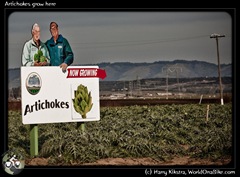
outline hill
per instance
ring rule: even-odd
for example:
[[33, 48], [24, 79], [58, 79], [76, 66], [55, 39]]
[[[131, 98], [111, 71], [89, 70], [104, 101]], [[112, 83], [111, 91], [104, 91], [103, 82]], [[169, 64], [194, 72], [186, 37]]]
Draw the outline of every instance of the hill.
[[[178, 60], [174, 61], [159, 61], [151, 63], [144, 62], [144, 63], [117, 62], [111, 63], [104, 63], [94, 64], [99, 66], [99, 68], [106, 70], [107, 76], [103, 81], [128, 81], [135, 80], [136, 78], [140, 79], [157, 78], [166, 78], [167, 76], [170, 78], [188, 78], [211, 77], [218, 77], [218, 65], [202, 61], [192, 60], [194, 61]], [[20, 86], [20, 68], [8, 69], [9, 88], [15, 88]], [[221, 64], [221, 77], [232, 77], [232, 64]], [[85, 64], [88, 65], [90, 64]]]
[[[195, 61], [176, 60], [174, 61], [160, 61], [152, 63], [132, 63], [128, 62], [110, 63], [100, 63], [98, 67], [105, 69], [107, 73], [106, 81], [124, 81], [134, 80], [138, 77], [139, 79], [158, 78], [167, 78], [167, 74], [169, 78], [188, 78], [211, 77], [218, 77], [218, 65], [210, 63], [201, 61]], [[222, 64], [221, 67], [221, 73], [222, 77], [232, 77], [232, 64]]]

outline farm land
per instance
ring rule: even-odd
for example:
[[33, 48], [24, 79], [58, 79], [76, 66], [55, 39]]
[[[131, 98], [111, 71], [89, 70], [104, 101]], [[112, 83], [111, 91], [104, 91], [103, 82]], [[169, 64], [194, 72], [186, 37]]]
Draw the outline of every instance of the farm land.
[[141, 105], [106, 107], [101, 107], [100, 117], [100, 121], [90, 122], [85, 123], [85, 132], [78, 128], [77, 123], [66, 123], [44, 124], [38, 125], [39, 129], [38, 135], [39, 145], [39, 155], [36, 157], [30, 157], [30, 148], [29, 125], [22, 125], [21, 110], [8, 110], [8, 146], [21, 152], [25, 157], [26, 165], [33, 166], [71, 166], [94, 165], [129, 165], [127, 166], [136, 165], [140, 166], [151, 165], [163, 166], [168, 165], [215, 165], [220, 166], [230, 164], [234, 157], [233, 137], [232, 132], [234, 131], [232, 106], [231, 102], [223, 105], [218, 103], [204, 104], [178, 104], [156, 105]]

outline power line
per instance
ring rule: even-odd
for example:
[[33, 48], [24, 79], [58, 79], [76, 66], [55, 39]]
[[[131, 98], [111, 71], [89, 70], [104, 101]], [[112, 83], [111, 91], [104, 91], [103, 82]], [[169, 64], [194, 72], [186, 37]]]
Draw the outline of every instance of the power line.
[[[147, 45], [151, 45], [165, 43], [172, 42], [176, 42], [180, 41], [189, 40], [195, 39], [208, 37], [208, 35], [201, 35], [197, 36], [194, 36], [178, 38], [170, 38], [151, 40], [142, 40], [124, 41], [115, 41], [109, 42], [111, 41], [93, 42], [71, 42], [72, 45], [76, 48], [80, 48], [84, 49], [89, 48], [101, 48], [120, 47], [132, 46]], [[22, 42], [12, 42], [8, 44], [11, 45], [22, 45]]]
[[[121, 41], [105, 42], [107, 41], [99, 42], [83, 42], [71, 43], [73, 44], [82, 45], [86, 45], [84, 46], [76, 46], [74, 47], [91, 48], [101, 48], [110, 47], [133, 46], [143, 45], [156, 44], [170, 42], [176, 42], [186, 40], [188, 40], [200, 38], [206, 37], [209, 35], [202, 35], [200, 36], [196, 36], [180, 38], [171, 38], [163, 39], [151, 40], [147, 40], [129, 41]], [[92, 46], [87, 46], [87, 45], [91, 45]]]

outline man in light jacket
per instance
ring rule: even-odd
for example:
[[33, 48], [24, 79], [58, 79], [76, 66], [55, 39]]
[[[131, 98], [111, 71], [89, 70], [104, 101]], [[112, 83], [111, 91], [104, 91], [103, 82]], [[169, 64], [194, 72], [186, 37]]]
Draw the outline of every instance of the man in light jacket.
[[[23, 48], [22, 57], [22, 66], [45, 66], [49, 65], [50, 61], [50, 58], [48, 50], [45, 44], [40, 39], [40, 26], [36, 23], [34, 24], [33, 24], [31, 32], [32, 34], [32, 38], [26, 42], [25, 43]], [[41, 51], [46, 60], [44, 61], [38, 61], [38, 62], [34, 60], [34, 55], [38, 53], [40, 49], [40, 51]]]

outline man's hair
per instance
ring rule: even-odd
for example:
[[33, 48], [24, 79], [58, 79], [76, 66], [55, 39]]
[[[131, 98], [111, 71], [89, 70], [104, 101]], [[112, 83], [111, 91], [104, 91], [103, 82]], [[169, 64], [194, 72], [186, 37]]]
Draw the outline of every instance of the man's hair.
[[32, 26], [31, 34], [32, 32], [33, 34], [33, 30], [34, 31], [36, 27], [41, 27], [36, 23], [35, 22]]
[[59, 25], [55, 22], [53, 20], [50, 24], [50, 28], [51, 28], [51, 25], [54, 24], [55, 24], [57, 28], [58, 26]]

